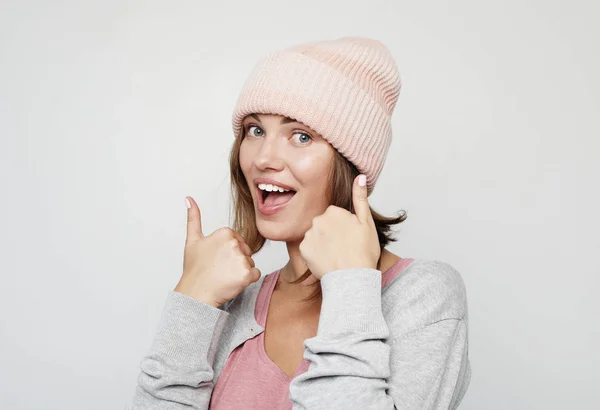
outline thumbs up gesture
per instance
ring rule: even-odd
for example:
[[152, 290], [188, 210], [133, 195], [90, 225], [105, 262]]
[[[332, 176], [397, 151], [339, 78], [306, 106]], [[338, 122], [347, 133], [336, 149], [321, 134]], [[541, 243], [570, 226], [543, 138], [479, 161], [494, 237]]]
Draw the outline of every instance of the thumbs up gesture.
[[215, 307], [221, 306], [241, 293], [246, 287], [260, 278], [261, 274], [254, 264], [251, 250], [239, 233], [227, 227], [221, 228], [205, 237], [202, 230], [200, 210], [193, 198], [187, 197], [188, 204], [187, 231], [184, 252], [183, 275], [174, 290]]
[[299, 247], [300, 252], [312, 274], [319, 279], [329, 272], [341, 269], [356, 268], [363, 267], [376, 269], [381, 251], [375, 226], [370, 210], [367, 195], [366, 179], [365, 175], [359, 175], [353, 182], [353, 202], [355, 214], [337, 206], [329, 206], [325, 212], [313, 219], [312, 226], [305, 234], [304, 238]]

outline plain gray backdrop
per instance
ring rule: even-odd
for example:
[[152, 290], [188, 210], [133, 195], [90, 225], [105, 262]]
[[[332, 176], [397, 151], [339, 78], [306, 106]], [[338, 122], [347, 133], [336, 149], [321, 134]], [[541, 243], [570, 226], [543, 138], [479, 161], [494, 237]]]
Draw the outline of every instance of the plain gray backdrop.
[[[470, 318], [470, 357], [474, 376], [460, 409], [598, 409], [600, 372], [599, 292], [599, 113], [600, 105], [598, 3], [591, 1], [322, 1], [162, 1], [0, 1], [0, 275], [0, 409], [122, 409], [132, 397], [142, 356], [148, 352], [166, 296], [181, 276], [186, 219], [184, 197], [191, 194], [201, 206], [205, 234], [229, 223], [228, 151], [232, 142], [231, 115], [237, 95], [254, 65], [265, 53], [300, 42], [366, 35], [381, 40], [394, 53], [404, 84], [393, 119], [394, 138], [385, 167], [371, 199], [372, 207], [387, 215], [405, 209], [409, 219], [398, 227], [398, 241], [390, 249], [401, 256], [443, 260], [461, 272], [467, 287]], [[272, 243], [256, 256], [257, 266], [267, 274], [287, 261], [283, 244]]]

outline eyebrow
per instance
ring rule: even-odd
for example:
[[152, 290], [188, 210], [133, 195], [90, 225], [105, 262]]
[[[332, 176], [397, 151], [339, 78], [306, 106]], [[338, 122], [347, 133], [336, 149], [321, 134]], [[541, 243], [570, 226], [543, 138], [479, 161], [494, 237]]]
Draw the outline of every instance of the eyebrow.
[[[283, 117], [281, 120], [280, 124], [283, 125], [283, 124], [297, 122], [297, 121], [291, 118], [287, 117]], [[250, 114], [250, 116], [260, 122], [260, 118], [255, 114]]]

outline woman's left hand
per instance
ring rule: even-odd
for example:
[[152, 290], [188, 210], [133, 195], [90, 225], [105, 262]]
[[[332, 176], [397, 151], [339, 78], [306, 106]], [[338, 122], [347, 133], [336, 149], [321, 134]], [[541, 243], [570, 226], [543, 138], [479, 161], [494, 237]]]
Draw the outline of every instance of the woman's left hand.
[[[312, 274], [320, 280], [328, 272], [342, 269], [355, 268], [371, 268], [376, 269], [381, 251], [375, 224], [370, 211], [367, 194], [366, 177], [358, 175], [353, 184], [353, 202], [355, 215], [342, 208], [331, 205], [323, 214], [318, 216], [313, 219], [311, 228], [306, 232], [303, 240], [299, 246], [300, 252]], [[359, 181], [361, 177], [365, 179], [365, 184], [360, 186]]]

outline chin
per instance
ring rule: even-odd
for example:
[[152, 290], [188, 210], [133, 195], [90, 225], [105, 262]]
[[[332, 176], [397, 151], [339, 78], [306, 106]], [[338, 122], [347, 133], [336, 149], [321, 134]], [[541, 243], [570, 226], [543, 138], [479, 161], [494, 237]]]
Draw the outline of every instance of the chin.
[[266, 239], [273, 241], [289, 242], [300, 241], [304, 238], [304, 233], [307, 231], [299, 229], [298, 225], [288, 222], [256, 220], [258, 232]]

